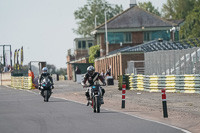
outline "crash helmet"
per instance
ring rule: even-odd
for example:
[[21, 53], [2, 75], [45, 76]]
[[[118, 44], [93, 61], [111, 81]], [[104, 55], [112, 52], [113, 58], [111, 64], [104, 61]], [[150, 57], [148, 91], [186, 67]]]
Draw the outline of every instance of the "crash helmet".
[[93, 75], [93, 74], [95, 70], [93, 66], [89, 66], [87, 69], [87, 71], [89, 75]]
[[47, 73], [48, 72], [48, 68], [47, 67], [43, 67], [42, 69], [42, 73]]

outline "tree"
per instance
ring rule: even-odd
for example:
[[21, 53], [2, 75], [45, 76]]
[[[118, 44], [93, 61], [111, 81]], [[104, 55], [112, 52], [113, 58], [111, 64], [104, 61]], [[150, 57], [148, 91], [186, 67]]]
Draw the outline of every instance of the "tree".
[[55, 72], [58, 74], [61, 75], [66, 75], [67, 73], [67, 68], [61, 68]]
[[161, 16], [161, 14], [158, 10], [158, 7], [157, 9], [153, 6], [151, 2], [149, 1], [150, 2], [146, 2], [140, 3], [139, 1], [138, 5], [139, 7], [145, 10], [158, 16]]
[[100, 46], [98, 45], [93, 45], [95, 46], [91, 46], [89, 50], [89, 63], [94, 63], [95, 58], [99, 57], [100, 55]]
[[186, 17], [189, 13], [194, 7], [196, 0], [167, 0], [167, 2], [165, 5], [164, 3], [162, 8], [163, 16], [163, 17], [167, 19], [185, 19]]
[[195, 4], [195, 5], [194, 9], [190, 12], [188, 16], [187, 16], [183, 26], [181, 27], [180, 34], [181, 39], [186, 39], [191, 38], [200, 37], [200, 31], [199, 33], [200, 25], [200, 1], [197, 1]]
[[56, 66], [52, 64], [47, 64], [48, 72], [52, 74], [55, 74], [56, 72]]
[[107, 13], [107, 19], [109, 19], [113, 17], [123, 11], [122, 4], [121, 6], [115, 5], [113, 8], [110, 4], [104, 0], [87, 0], [87, 4], [80, 8], [74, 12], [75, 19], [79, 21], [77, 22], [78, 26], [78, 29], [73, 29], [73, 30], [76, 34], [81, 35], [85, 37], [87, 36], [91, 36], [91, 32], [95, 27], [95, 16], [97, 16], [97, 25], [99, 25], [105, 22], [105, 18], [104, 13], [106, 9]]

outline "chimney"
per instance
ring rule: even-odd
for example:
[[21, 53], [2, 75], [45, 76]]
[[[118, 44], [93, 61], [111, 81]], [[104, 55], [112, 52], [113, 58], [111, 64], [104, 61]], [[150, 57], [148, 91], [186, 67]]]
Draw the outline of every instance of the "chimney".
[[136, 5], [136, 0], [130, 0], [130, 7], [136, 6], [137, 4]]

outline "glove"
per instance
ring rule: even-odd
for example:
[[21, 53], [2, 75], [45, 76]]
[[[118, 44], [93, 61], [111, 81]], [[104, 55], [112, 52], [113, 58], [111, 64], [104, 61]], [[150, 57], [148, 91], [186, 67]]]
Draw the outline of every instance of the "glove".
[[84, 82], [81, 82], [81, 85], [84, 87], [82, 88], [86, 87], [86, 84]]
[[87, 85], [85, 84], [83, 84], [83, 88], [87, 87]]
[[54, 89], [54, 86], [52, 84], [51, 89]]

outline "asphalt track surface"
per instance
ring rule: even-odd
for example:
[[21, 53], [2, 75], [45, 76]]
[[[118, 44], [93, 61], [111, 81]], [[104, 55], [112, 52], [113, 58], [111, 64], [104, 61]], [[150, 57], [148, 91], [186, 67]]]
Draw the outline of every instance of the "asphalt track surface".
[[120, 133], [124, 132], [125, 133], [181, 133], [185, 132], [179, 129], [165, 125], [159, 123], [141, 119], [133, 116], [113, 111], [101, 109], [101, 113], [93, 113], [92, 109], [82, 104], [62, 99], [56, 98], [51, 97], [49, 102], [43, 102], [42, 97], [38, 94], [31, 91], [22, 90], [18, 90], [1, 86], [0, 87], [0, 133]]

